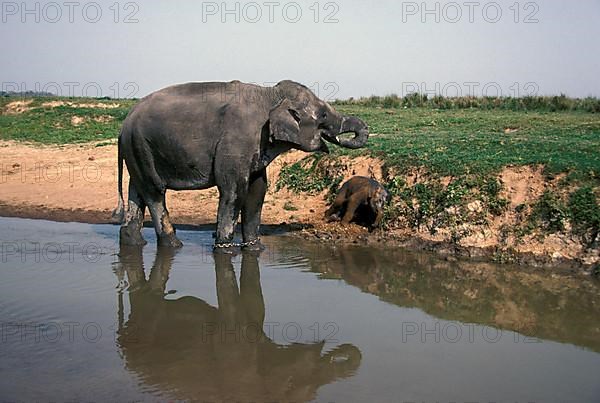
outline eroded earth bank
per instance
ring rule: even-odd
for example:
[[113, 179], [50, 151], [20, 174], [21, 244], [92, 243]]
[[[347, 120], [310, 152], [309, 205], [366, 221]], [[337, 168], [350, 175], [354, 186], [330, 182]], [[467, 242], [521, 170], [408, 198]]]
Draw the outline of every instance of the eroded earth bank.
[[[298, 236], [320, 239], [329, 243], [360, 243], [393, 247], [399, 246], [437, 251], [451, 259], [465, 257], [549, 267], [565, 267], [582, 269], [589, 274], [597, 271], [600, 254], [592, 234], [578, 231], [555, 211], [551, 200], [547, 200], [548, 190], [555, 189], [562, 176], [547, 177], [540, 166], [505, 167], [496, 177], [497, 181], [479, 187], [490, 191], [465, 193], [465, 188], [455, 187], [455, 178], [443, 178], [434, 187], [425, 173], [416, 171], [398, 176], [375, 157], [314, 157], [295, 150], [274, 161], [268, 169], [270, 186], [263, 210], [263, 232], [286, 230]], [[91, 143], [80, 145], [52, 146], [33, 145], [3, 140], [0, 144], [0, 215], [54, 220], [99, 223], [109, 222], [111, 211], [117, 205], [116, 145]], [[393, 187], [394, 198], [386, 213], [384, 228], [372, 232], [355, 224], [346, 227], [336, 223], [325, 223], [323, 216], [337, 185], [354, 175], [371, 176]], [[168, 192], [167, 202], [175, 223], [182, 225], [214, 225], [219, 194], [215, 188], [204, 191]], [[300, 180], [304, 185], [317, 184], [305, 190], [294, 184]], [[456, 204], [450, 202], [456, 192], [463, 192]], [[322, 178], [337, 178], [321, 186], [317, 186]], [[561, 222], [552, 222], [556, 214]], [[538, 226], [532, 225], [537, 218]]]

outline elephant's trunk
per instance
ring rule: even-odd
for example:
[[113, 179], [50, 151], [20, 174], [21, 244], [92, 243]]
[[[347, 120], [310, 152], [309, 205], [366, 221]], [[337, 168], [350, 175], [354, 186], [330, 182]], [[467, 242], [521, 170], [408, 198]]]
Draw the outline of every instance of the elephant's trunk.
[[355, 136], [351, 139], [339, 139], [339, 144], [346, 148], [355, 149], [364, 147], [366, 145], [369, 135], [368, 128], [366, 124], [360, 119], [356, 117], [350, 116], [351, 117], [344, 116], [341, 125], [340, 134], [345, 133], [355, 133]]

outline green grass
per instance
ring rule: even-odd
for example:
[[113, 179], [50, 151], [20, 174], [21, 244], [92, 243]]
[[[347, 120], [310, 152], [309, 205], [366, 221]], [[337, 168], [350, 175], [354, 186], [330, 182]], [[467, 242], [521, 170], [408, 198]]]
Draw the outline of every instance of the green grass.
[[[600, 114], [581, 112], [530, 112], [499, 110], [464, 109], [450, 110], [437, 110], [425, 108], [393, 109], [355, 105], [337, 105], [337, 109], [342, 113], [359, 116], [369, 124], [371, 133], [378, 134], [369, 140], [368, 153], [381, 158], [390, 166], [402, 172], [415, 167], [424, 167], [434, 175], [455, 176], [470, 174], [486, 175], [495, 172], [508, 165], [544, 164], [548, 173], [573, 172], [583, 177], [599, 179], [600, 175]], [[363, 154], [364, 150], [350, 151], [336, 149], [337, 153], [354, 155]], [[505, 133], [505, 129], [516, 129], [516, 131]]]
[[378, 96], [365, 97], [357, 99], [339, 100], [335, 102], [339, 105], [354, 105], [370, 107], [399, 108], [406, 108], [425, 107], [431, 109], [467, 109], [498, 110], [527, 111], [580, 111], [596, 113], [600, 112], [600, 99], [593, 97], [583, 98], [569, 98], [564, 95], [556, 96], [527, 96], [518, 98], [510, 97], [451, 97], [435, 96], [430, 98], [427, 94], [412, 93], [403, 97], [393, 94], [382, 97]]
[[[60, 144], [79, 143], [112, 139], [117, 137], [122, 123], [131, 107], [136, 102], [132, 100], [112, 100], [81, 98], [34, 98], [32, 103], [28, 106], [31, 110], [18, 114], [0, 114], [0, 139], [35, 142], [45, 144]], [[108, 104], [119, 103], [119, 108], [84, 108], [68, 106], [48, 107], [43, 107], [42, 104], [53, 101], [61, 101], [84, 104], [96, 104], [101, 103]], [[4, 110], [7, 104], [23, 99], [12, 97], [0, 97], [0, 110]], [[79, 125], [73, 125], [71, 121], [73, 117], [79, 117], [85, 120]], [[104, 122], [95, 121], [94, 119], [105, 119], [108, 115], [112, 120]]]
[[283, 167], [276, 185], [276, 191], [285, 187], [297, 193], [316, 194], [328, 189], [330, 195], [335, 193], [343, 178], [343, 168], [339, 161], [334, 158], [327, 158], [322, 154], [312, 154], [299, 162]]

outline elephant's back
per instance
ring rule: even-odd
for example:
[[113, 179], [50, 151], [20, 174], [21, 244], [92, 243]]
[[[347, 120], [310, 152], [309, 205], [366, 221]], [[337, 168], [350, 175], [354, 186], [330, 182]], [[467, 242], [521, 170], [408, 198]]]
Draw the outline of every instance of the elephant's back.
[[141, 176], [151, 173], [150, 178], [159, 189], [167, 188], [179, 190], [204, 188], [212, 186], [214, 179], [212, 159], [219, 140], [219, 110], [222, 106], [213, 99], [203, 98], [196, 85], [186, 85], [170, 87], [151, 94], [140, 101], [125, 120], [122, 134], [124, 147], [128, 148], [133, 152], [124, 152], [128, 165], [137, 165]]
[[148, 98], [164, 96], [187, 97], [195, 99], [200, 98], [206, 101], [210, 101], [214, 98], [224, 104], [226, 103], [230, 104], [242, 101], [251, 96], [255, 96], [266, 91], [268, 88], [257, 85], [246, 83], [235, 80], [228, 82], [191, 82], [182, 84], [178, 84], [163, 88], [149, 95]]

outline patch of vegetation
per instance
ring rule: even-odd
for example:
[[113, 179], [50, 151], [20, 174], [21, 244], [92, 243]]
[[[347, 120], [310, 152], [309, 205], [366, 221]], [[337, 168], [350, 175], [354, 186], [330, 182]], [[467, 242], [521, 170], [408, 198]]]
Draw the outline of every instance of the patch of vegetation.
[[567, 209], [562, 201], [554, 192], [546, 191], [533, 206], [530, 221], [535, 224], [535, 227], [540, 227], [549, 233], [553, 233], [563, 231], [565, 227], [565, 223], [568, 217]]
[[[68, 144], [113, 139], [118, 136], [122, 123], [135, 101], [131, 100], [113, 100], [86, 98], [56, 98], [48, 97], [28, 99], [9, 97], [0, 98], [0, 138], [49, 144]], [[7, 113], [6, 109], [9, 104], [16, 101], [23, 101], [28, 102], [25, 112], [17, 113]], [[52, 106], [53, 101], [58, 106]], [[116, 103], [117, 107], [113, 107]]]
[[565, 95], [553, 96], [498, 97], [445, 97], [437, 95], [430, 98], [427, 94], [412, 93], [402, 97], [395, 94], [383, 96], [373, 96], [356, 99], [340, 100], [335, 101], [335, 105], [346, 105], [391, 108], [407, 108], [450, 109], [471, 109], [525, 111], [544, 111], [548, 112], [565, 111], [578, 111], [596, 113], [600, 113], [600, 99], [594, 97], [580, 98], [569, 98]]
[[[580, 237], [584, 245], [588, 247], [597, 247], [600, 230], [600, 206], [593, 189], [589, 186], [584, 186], [567, 195], [562, 195], [556, 191], [547, 191], [530, 207], [531, 213], [519, 232], [523, 234], [531, 233], [535, 229], [540, 227], [543, 231], [542, 235], [550, 233], [565, 232], [567, 222], [570, 223], [570, 230], [572, 234]], [[526, 210], [527, 206], [518, 206], [517, 211]]]
[[342, 172], [343, 168], [342, 164], [336, 158], [320, 154], [312, 154], [307, 157], [293, 164], [288, 165], [282, 168], [279, 178], [276, 184], [276, 189], [279, 190], [285, 187], [295, 192], [299, 192], [311, 194], [318, 194], [328, 189], [328, 199], [333, 198], [343, 178]]
[[600, 230], [600, 206], [594, 193], [591, 187], [586, 186], [575, 191], [570, 195], [568, 205], [569, 214], [572, 224], [574, 233], [580, 235], [584, 243], [590, 247], [597, 246]]
[[599, 182], [600, 170], [600, 114], [580, 112], [557, 112], [468, 109], [457, 109], [441, 110], [424, 108], [394, 109], [356, 105], [339, 105], [336, 109], [345, 114], [358, 116], [368, 123], [371, 132], [378, 135], [370, 137], [368, 150], [348, 150], [336, 148], [335, 152], [345, 155], [363, 155], [367, 152], [383, 161], [399, 173], [407, 172], [415, 168], [423, 168], [433, 175], [454, 177], [470, 175], [485, 177], [497, 173], [505, 166], [544, 165], [548, 174], [571, 173], [571, 180]]
[[501, 197], [500, 193], [503, 187], [501, 182], [495, 177], [489, 177], [491, 178], [484, 179], [482, 184], [479, 189], [481, 190], [482, 200], [487, 207], [490, 213], [496, 216], [500, 215], [505, 211], [509, 204], [508, 200]]
[[473, 188], [467, 183], [460, 179], [451, 181], [447, 186], [443, 186], [439, 181], [431, 179], [427, 181], [415, 183], [411, 186], [397, 177], [389, 180], [386, 186], [394, 196], [394, 203], [385, 211], [384, 222], [387, 226], [398, 225], [397, 219], [403, 219], [409, 227], [416, 229], [426, 228], [431, 234], [435, 234], [439, 229], [445, 227], [450, 229], [453, 241], [457, 242], [467, 234], [462, 225], [473, 219], [474, 212], [470, 212], [467, 206], [469, 200], [473, 199]]
[[438, 225], [442, 218], [443, 210], [445, 203], [444, 193], [438, 183], [429, 184], [425, 183], [418, 183], [413, 186], [405, 188], [399, 195], [405, 206], [405, 216], [408, 220], [410, 226], [419, 229], [422, 225], [427, 225], [428, 230], [433, 234], [436, 232]]
[[469, 235], [469, 231], [465, 229], [467, 224], [473, 224], [482, 225], [487, 224], [487, 214], [500, 215], [505, 211], [509, 203], [506, 199], [501, 198], [502, 184], [494, 177], [485, 178], [471, 175], [466, 177], [454, 178], [446, 185], [442, 184], [440, 178], [430, 176], [410, 186], [399, 175], [387, 181], [386, 186], [394, 196], [394, 203], [387, 208], [384, 217], [384, 222], [389, 226], [399, 225], [398, 219], [402, 218], [409, 227], [416, 229], [424, 227], [433, 235], [441, 228], [449, 228], [453, 242], [457, 242], [462, 238]]

